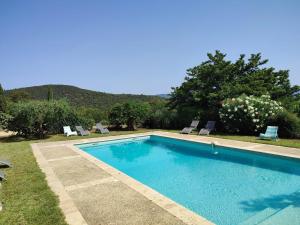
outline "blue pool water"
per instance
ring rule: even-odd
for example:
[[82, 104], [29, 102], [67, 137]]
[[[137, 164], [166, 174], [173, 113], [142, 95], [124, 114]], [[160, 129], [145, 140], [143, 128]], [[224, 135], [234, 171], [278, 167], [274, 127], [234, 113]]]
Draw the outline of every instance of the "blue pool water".
[[127, 139], [79, 145], [82, 150], [114, 167], [198, 214], [217, 224], [230, 225], [245, 223], [252, 224], [256, 221], [264, 221], [289, 206], [300, 208], [300, 171], [300, 161], [281, 157], [275, 157], [263, 154], [249, 153], [241, 150], [219, 147], [214, 148], [210, 145], [156, 136], [148, 136], [140, 138]]

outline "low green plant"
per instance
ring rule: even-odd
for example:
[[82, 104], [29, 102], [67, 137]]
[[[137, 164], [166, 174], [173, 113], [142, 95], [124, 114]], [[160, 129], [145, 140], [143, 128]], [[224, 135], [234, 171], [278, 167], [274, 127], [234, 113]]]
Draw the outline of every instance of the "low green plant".
[[10, 105], [9, 112], [12, 117], [7, 124], [5, 128], [12, 131], [17, 132], [18, 135], [26, 137], [31, 137], [44, 138], [48, 134], [54, 134], [61, 133], [63, 126], [69, 126], [73, 127], [77, 125], [81, 125], [87, 128], [91, 128], [94, 123], [93, 119], [82, 117], [76, 113], [76, 111], [64, 100], [60, 100], [56, 101], [37, 101], [19, 102]]
[[225, 129], [229, 132], [233, 133], [252, 134], [257, 133], [264, 130], [269, 123], [271, 121], [283, 111], [281, 104], [271, 99], [269, 95], [263, 95], [260, 97], [242, 95], [241, 97], [235, 98], [227, 99], [223, 102], [222, 107], [219, 112], [220, 119], [224, 125]]
[[8, 114], [1, 112], [0, 113], [0, 129], [5, 129], [10, 121], [11, 119], [12, 121], [12, 116]]
[[7, 103], [6, 98], [4, 94], [4, 91], [0, 83], [0, 112], [5, 112], [7, 107]]
[[271, 124], [275, 125], [279, 127], [278, 133], [280, 138], [300, 138], [300, 119], [297, 115], [286, 110], [281, 111], [276, 117], [271, 120]]

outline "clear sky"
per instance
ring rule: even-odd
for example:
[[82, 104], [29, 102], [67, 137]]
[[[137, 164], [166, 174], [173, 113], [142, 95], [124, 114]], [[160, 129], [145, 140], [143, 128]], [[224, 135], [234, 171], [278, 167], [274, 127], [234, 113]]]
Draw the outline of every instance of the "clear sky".
[[137, 0], [105, 0], [35, 0], [1, 0], [0, 5], [0, 81], [5, 89], [44, 84], [68, 84], [94, 90], [115, 93], [135, 93], [154, 94], [169, 93], [170, 87], [179, 85], [183, 80], [186, 69], [196, 65], [207, 59], [205, 53], [220, 50], [228, 55], [229, 59], [235, 59], [242, 53], [247, 54], [261, 52], [264, 58], [269, 58], [269, 65], [279, 69], [289, 69], [292, 83], [300, 85], [300, 0], [293, 0], [205, 0], [186, 1], [180, 0], [153, 0], [149, 1]]

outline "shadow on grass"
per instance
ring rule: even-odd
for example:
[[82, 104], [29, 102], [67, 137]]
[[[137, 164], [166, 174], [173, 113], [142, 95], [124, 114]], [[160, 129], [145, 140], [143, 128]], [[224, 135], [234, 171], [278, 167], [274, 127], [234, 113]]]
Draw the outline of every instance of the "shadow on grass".
[[239, 202], [242, 206], [244, 211], [251, 212], [256, 212], [261, 211], [267, 208], [271, 208], [276, 210], [280, 210], [285, 208], [289, 206], [297, 207], [300, 208], [300, 191], [298, 191], [290, 194], [276, 195], [271, 196], [269, 197]]
[[46, 140], [50, 138], [52, 136], [46, 136], [42, 139], [36, 138], [35, 137], [27, 138], [21, 136], [15, 135], [10, 135], [12, 136], [5, 137], [1, 137], [0, 139], [0, 143], [10, 143], [17, 142], [28, 141], [32, 141], [37, 140], [35, 141], [42, 140]]

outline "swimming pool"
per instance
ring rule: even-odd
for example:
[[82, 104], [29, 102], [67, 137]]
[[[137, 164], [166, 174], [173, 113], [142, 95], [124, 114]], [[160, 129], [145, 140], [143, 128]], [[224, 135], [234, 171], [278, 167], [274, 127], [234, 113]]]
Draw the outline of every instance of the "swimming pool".
[[300, 208], [300, 160], [244, 151], [236, 149], [169, 138], [152, 135], [143, 137], [117, 140], [78, 145], [78, 147], [89, 154], [114, 167], [135, 179], [200, 215], [217, 224], [224, 225], [245, 224], [262, 224], [266, 221], [270, 221], [275, 215], [279, 215], [283, 210], [288, 212], [285, 216], [285, 224], [295, 224], [287, 221], [296, 221], [291, 219], [292, 210]]

